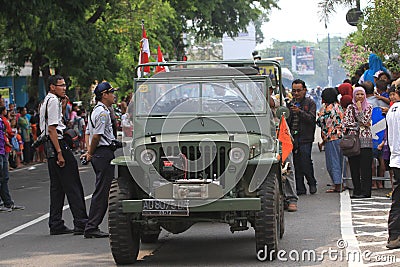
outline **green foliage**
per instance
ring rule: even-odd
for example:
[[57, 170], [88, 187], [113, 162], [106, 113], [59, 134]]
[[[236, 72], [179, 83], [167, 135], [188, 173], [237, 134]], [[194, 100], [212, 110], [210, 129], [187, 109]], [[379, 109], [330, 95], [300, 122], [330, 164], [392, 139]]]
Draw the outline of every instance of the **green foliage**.
[[[206, 0], [195, 0], [191, 1], [173, 0], [169, 1], [159, 0], [96, 0], [28, 0], [8, 1], [0, 0], [0, 32], [2, 36], [0, 43], [0, 60], [5, 62], [10, 73], [17, 72], [28, 60], [33, 66], [31, 83], [29, 89], [30, 95], [37, 95], [38, 80], [40, 73], [46, 79], [52, 71], [63, 75], [72, 89], [79, 88], [79, 98], [90, 96], [91, 85], [96, 81], [108, 80], [121, 89], [121, 95], [131, 87], [135, 76], [135, 67], [138, 61], [140, 42], [142, 38], [141, 21], [144, 20], [152, 56], [156, 54], [157, 46], [160, 45], [165, 57], [171, 59], [181, 59], [185, 46], [182, 40], [182, 33], [191, 31], [199, 38], [221, 37], [226, 31], [231, 37], [247, 26], [250, 21], [262, 21], [267, 19], [266, 14], [272, 7], [278, 7], [275, 0]], [[193, 24], [188, 24], [189, 19]]]
[[395, 53], [395, 54], [390, 55], [386, 61], [384, 63], [385, 65], [393, 75], [395, 73], [400, 73], [400, 59], [399, 54]]
[[345, 43], [340, 52], [339, 60], [340, 60], [342, 65], [346, 70], [348, 74], [346, 74], [350, 77], [354, 75], [356, 70], [363, 64], [368, 62], [368, 59], [371, 52], [364, 44], [365, 39], [360, 32], [356, 32], [349, 35], [346, 39]]
[[[360, 26], [358, 31], [349, 35], [346, 40], [345, 45], [342, 49], [340, 54], [340, 58], [342, 62], [342, 66], [348, 71], [348, 75], [352, 76], [360, 65], [368, 62], [369, 53], [373, 52], [383, 58], [387, 55], [394, 55], [400, 53], [400, 46], [399, 48], [400, 38], [398, 32], [400, 25], [400, 7], [397, 0], [386, 0], [384, 1], [375, 1], [375, 6], [365, 8], [364, 13], [364, 19], [360, 22]], [[388, 68], [393, 72], [397, 72], [400, 68], [397, 60], [389, 60], [385, 62]]]
[[184, 21], [192, 21], [191, 25], [186, 29], [186, 23], [182, 25], [185, 30], [190, 30], [195, 33], [198, 39], [204, 39], [211, 36], [220, 37], [225, 33], [232, 37], [237, 35], [240, 30], [244, 30], [250, 21], [255, 21], [272, 8], [278, 8], [277, 1], [271, 0], [260, 0], [256, 1], [252, 0], [194, 0], [190, 1], [172, 0], [170, 2], [172, 6]]
[[363, 24], [362, 34], [369, 49], [382, 57], [382, 56], [400, 52], [400, 46], [399, 48], [400, 40], [399, 32], [400, 26], [400, 6], [398, 0], [387, 0], [381, 1], [375, 1], [375, 8], [369, 7], [364, 10], [365, 18]]
[[319, 16], [320, 14], [320, 21], [324, 21], [326, 27], [329, 22], [329, 16], [333, 13], [335, 13], [335, 8], [340, 5], [343, 6], [349, 6], [349, 8], [353, 4], [358, 1], [359, 4], [359, 0], [323, 0], [318, 3], [318, 5], [320, 9]]

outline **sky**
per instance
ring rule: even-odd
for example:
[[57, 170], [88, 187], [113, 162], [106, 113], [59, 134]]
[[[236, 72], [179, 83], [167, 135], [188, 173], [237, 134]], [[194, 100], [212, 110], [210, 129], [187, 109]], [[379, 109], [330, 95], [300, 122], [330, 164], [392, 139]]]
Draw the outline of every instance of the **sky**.
[[[331, 14], [327, 30], [325, 28], [324, 23], [319, 21], [320, 19], [318, 3], [321, 0], [279, 0], [278, 4], [281, 9], [272, 9], [269, 17], [270, 21], [266, 23], [261, 27], [264, 34], [264, 42], [257, 47], [258, 49], [262, 49], [266, 47], [270, 47], [272, 43], [271, 39], [282, 41], [305, 40], [315, 42], [324, 38], [329, 33], [331, 37], [336, 36], [346, 37], [350, 33], [356, 30], [357, 28], [346, 23], [346, 14], [350, 7], [336, 6], [336, 13]], [[365, 1], [361, 0], [361, 10], [364, 6], [363, 5]]]

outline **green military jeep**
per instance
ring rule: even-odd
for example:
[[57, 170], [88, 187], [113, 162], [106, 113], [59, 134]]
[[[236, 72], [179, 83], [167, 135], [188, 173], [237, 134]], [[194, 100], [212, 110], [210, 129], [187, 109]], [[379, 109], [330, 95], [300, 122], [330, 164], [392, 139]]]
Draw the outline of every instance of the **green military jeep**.
[[[284, 182], [281, 176], [280, 145], [276, 135], [276, 125], [273, 114], [269, 106], [269, 89], [272, 85], [269, 76], [259, 75], [259, 66], [273, 66], [276, 76], [280, 77], [281, 71], [278, 61], [246, 61], [185, 62], [151, 63], [142, 66], [163, 64], [169, 67], [169, 72], [161, 72], [147, 78], [137, 78], [134, 82], [134, 102], [129, 108], [134, 127], [133, 139], [122, 157], [117, 158], [112, 162], [118, 167], [118, 177], [113, 182], [109, 199], [109, 227], [111, 252], [117, 264], [128, 264], [136, 261], [141, 243], [157, 242], [161, 229], [177, 234], [185, 231], [197, 222], [220, 222], [229, 224], [231, 232], [248, 230], [251, 225], [255, 232], [256, 255], [259, 260], [273, 260], [278, 250], [278, 242], [284, 232], [283, 192]], [[282, 87], [277, 79], [279, 92]]]

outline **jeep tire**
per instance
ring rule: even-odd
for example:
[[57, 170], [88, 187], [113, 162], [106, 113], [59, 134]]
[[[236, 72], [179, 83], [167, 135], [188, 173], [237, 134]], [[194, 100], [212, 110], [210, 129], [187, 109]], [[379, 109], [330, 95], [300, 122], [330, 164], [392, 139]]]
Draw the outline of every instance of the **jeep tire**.
[[131, 214], [123, 213], [122, 208], [122, 200], [131, 199], [133, 194], [132, 186], [133, 182], [128, 179], [130, 178], [119, 177], [118, 180], [113, 179], [109, 197], [109, 216], [108, 221], [110, 237], [110, 245], [112, 254], [114, 259], [117, 264], [130, 264], [136, 262], [140, 246], [140, 225], [133, 223], [131, 217], [138, 214]]
[[[255, 228], [256, 250], [257, 256], [259, 260], [265, 259], [271, 261], [276, 258], [276, 253], [278, 250], [278, 245], [280, 233], [280, 200], [280, 193], [276, 168], [273, 165], [267, 177], [261, 185], [257, 192], [258, 195], [261, 201], [261, 210], [256, 212], [255, 217], [254, 230]], [[264, 252], [260, 254], [265, 257], [260, 258], [259, 255], [260, 251]]]

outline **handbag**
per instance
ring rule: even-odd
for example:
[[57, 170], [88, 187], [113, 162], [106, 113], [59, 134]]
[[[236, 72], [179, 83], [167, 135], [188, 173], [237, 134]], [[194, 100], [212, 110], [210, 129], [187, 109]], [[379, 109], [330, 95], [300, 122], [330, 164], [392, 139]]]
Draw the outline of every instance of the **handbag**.
[[[350, 131], [345, 132], [341, 140], [339, 145], [341, 149], [344, 156], [351, 157], [356, 156], [360, 154], [361, 143], [359, 137], [359, 130], [358, 128], [355, 134], [350, 134]], [[353, 114], [355, 118], [355, 111], [353, 107]]]
[[351, 157], [356, 156], [360, 154], [360, 149], [361, 145], [359, 137], [358, 132], [354, 135], [355, 134], [345, 134], [342, 138], [339, 145], [340, 145], [340, 147], [344, 156]]

